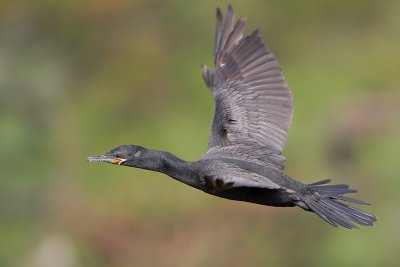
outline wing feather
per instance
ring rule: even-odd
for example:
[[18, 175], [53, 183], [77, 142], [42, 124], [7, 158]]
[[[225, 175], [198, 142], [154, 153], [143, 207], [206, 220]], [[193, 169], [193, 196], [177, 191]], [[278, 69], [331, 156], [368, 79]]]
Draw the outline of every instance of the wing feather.
[[[205, 157], [215, 156], [219, 153], [224, 155], [229, 154], [228, 150], [234, 151], [235, 157], [245, 158], [251, 160], [256, 160], [268, 164], [277, 169], [283, 169], [284, 157], [281, 155], [286, 142], [292, 116], [292, 100], [291, 93], [283, 76], [280, 65], [263, 41], [259, 30], [253, 31], [249, 36], [243, 37], [243, 32], [245, 24], [245, 19], [241, 18], [234, 24], [233, 11], [232, 7], [228, 6], [226, 17], [224, 21], [221, 11], [217, 9], [217, 18], [214, 51], [214, 59], [215, 69], [211, 70], [202, 65], [202, 72], [205, 82], [212, 92], [215, 102], [214, 118], [209, 141], [209, 150]], [[263, 149], [267, 149], [269, 153], [259, 153]]]

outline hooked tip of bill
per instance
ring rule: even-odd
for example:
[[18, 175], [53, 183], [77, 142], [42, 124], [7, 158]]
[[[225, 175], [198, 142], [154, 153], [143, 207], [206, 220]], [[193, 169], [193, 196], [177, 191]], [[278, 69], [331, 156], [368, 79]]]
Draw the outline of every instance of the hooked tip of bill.
[[86, 158], [87, 161], [92, 162], [97, 161], [97, 158], [92, 156], [90, 156]]

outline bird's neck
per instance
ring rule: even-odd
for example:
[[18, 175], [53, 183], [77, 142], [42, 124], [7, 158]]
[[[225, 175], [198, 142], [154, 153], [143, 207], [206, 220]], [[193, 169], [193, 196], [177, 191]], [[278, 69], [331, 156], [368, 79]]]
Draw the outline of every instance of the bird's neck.
[[183, 160], [168, 152], [148, 149], [147, 151], [143, 152], [143, 154], [137, 162], [134, 167], [160, 172], [165, 174], [190, 186], [197, 187], [199, 183], [194, 172], [192, 163]]

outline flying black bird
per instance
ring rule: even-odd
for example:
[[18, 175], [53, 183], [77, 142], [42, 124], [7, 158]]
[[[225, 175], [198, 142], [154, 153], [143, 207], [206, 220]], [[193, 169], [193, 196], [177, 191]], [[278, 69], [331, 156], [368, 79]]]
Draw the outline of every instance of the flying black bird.
[[242, 37], [246, 19], [240, 18], [234, 25], [233, 10], [229, 5], [224, 22], [220, 9], [216, 14], [216, 28], [214, 50], [215, 69], [211, 70], [202, 65], [202, 75], [214, 98], [215, 104], [214, 116], [207, 153], [196, 162], [187, 162], [167, 152], [147, 149], [137, 145], [125, 145], [117, 147], [101, 156], [88, 157], [89, 161], [109, 162], [114, 164], [151, 170], [164, 173], [177, 180], [208, 193], [219, 197], [271, 206], [286, 207], [297, 206], [314, 213], [333, 226], [342, 226], [348, 228], [356, 228], [355, 223], [371, 227], [376, 219], [373, 215], [343, 203], [348, 202], [359, 204], [368, 204], [362, 201], [344, 196], [344, 194], [358, 192], [345, 184], [325, 185], [331, 180], [324, 180], [310, 184], [304, 184], [289, 177], [283, 173], [285, 159], [282, 155], [292, 117], [292, 97], [278, 62], [263, 42], [260, 31], [256, 30], [248, 36]]

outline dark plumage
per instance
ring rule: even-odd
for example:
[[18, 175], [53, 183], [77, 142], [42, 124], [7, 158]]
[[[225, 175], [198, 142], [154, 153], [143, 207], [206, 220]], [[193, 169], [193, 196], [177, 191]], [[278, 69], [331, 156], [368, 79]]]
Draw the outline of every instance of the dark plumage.
[[355, 193], [356, 191], [343, 184], [333, 185], [325, 185], [330, 179], [307, 185], [297, 181], [282, 173], [285, 159], [282, 155], [292, 117], [292, 97], [278, 62], [262, 41], [260, 32], [256, 30], [248, 36], [243, 38], [245, 21], [242, 17], [234, 24], [232, 7], [228, 6], [227, 14], [224, 22], [221, 13], [217, 8], [217, 19], [214, 52], [215, 69], [211, 70], [202, 65], [203, 77], [215, 100], [214, 116], [207, 153], [196, 162], [186, 162], [167, 152], [146, 149], [140, 146], [128, 145], [120, 146], [99, 157], [89, 157], [88, 161], [98, 161], [162, 172], [184, 183], [210, 194], [228, 199], [244, 201], [273, 206], [298, 206], [308, 211], [312, 211], [331, 225], [355, 228], [354, 223], [371, 226], [376, 219], [372, 215], [343, 203], [348, 202], [359, 204], [366, 204], [365, 202], [343, 196], [348, 193]]

